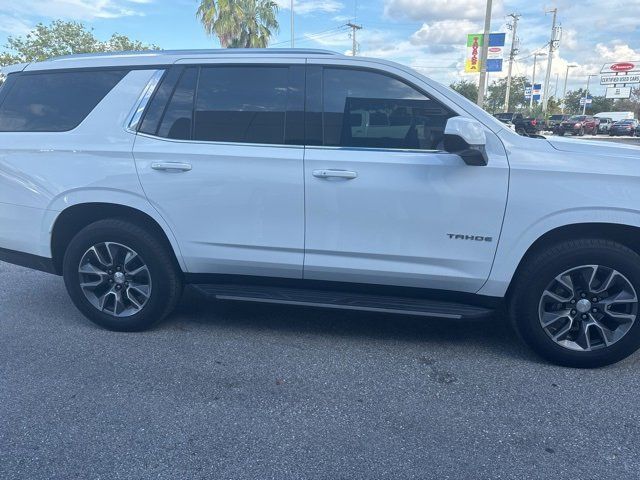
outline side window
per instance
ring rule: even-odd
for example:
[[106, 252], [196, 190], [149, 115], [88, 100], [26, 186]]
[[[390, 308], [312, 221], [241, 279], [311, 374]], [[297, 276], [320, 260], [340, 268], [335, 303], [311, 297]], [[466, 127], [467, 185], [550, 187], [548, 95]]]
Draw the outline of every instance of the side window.
[[10, 88], [4, 92], [6, 96], [0, 107], [0, 131], [27, 132], [55, 132], [68, 131], [77, 127], [126, 74], [128, 70], [92, 70], [84, 71], [23, 73], [15, 77]]
[[158, 132], [159, 136], [167, 138], [187, 140], [191, 138], [194, 94], [196, 87], [198, 69], [194, 67], [185, 70], [176, 87], [163, 115]]
[[195, 107], [195, 123], [194, 140], [252, 143], [283, 144], [285, 135], [285, 123], [287, 107], [289, 66], [216, 66], [201, 68]]
[[442, 140], [447, 119], [456, 115], [440, 104], [398, 79], [379, 73], [363, 70], [325, 67], [323, 73], [323, 145], [330, 146], [383, 148], [412, 149], [436, 149]]

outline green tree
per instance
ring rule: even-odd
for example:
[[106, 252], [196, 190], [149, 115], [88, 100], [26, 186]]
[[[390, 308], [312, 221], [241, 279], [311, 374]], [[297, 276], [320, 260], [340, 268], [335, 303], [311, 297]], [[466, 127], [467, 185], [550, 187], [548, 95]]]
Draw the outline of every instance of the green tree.
[[451, 88], [471, 101], [475, 103], [477, 101], [478, 93], [478, 86], [475, 81], [467, 80], [461, 80], [451, 84], [450, 87]]
[[196, 15], [203, 25], [208, 34], [217, 36], [223, 48], [266, 48], [273, 34], [278, 31], [279, 26], [277, 21], [278, 5], [274, 0], [200, 0], [200, 4], [197, 10]]
[[[485, 109], [491, 113], [504, 112], [506, 93], [506, 77], [493, 82], [488, 88], [488, 95], [485, 102]], [[527, 78], [523, 76], [516, 76], [512, 78], [508, 112], [519, 111], [528, 108], [528, 103], [524, 97], [525, 86], [527, 83]]]
[[[598, 96], [590, 95], [592, 99], [591, 105], [587, 105], [586, 114], [590, 115], [600, 113], [598, 112], [615, 111], [615, 105], [613, 99], [608, 99], [603, 96]], [[580, 103], [580, 99], [584, 97], [585, 93], [584, 89], [581, 88], [577, 90], [567, 92], [565, 112], [569, 114], [582, 114], [583, 110], [583, 106]]]
[[624, 99], [616, 100], [613, 107], [610, 111], [632, 111], [636, 113], [636, 118], [640, 118], [640, 88], [633, 88], [631, 96], [629, 99]]
[[6, 65], [14, 63], [40, 61], [57, 56], [73, 54], [114, 51], [158, 49], [156, 45], [149, 45], [130, 39], [126, 35], [114, 34], [108, 41], [100, 41], [94, 36], [93, 32], [82, 24], [77, 22], [66, 22], [58, 20], [48, 25], [39, 24], [29, 33], [25, 36], [9, 37], [3, 51], [0, 54], [0, 65]]

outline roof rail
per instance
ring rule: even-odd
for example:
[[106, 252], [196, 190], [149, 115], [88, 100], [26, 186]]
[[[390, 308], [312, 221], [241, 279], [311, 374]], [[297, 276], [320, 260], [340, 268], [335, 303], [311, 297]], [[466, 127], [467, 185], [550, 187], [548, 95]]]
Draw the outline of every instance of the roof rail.
[[326, 55], [341, 56], [342, 54], [328, 50], [320, 49], [284, 48], [228, 48], [224, 49], [195, 49], [173, 50], [154, 50], [101, 52], [65, 55], [50, 58], [49, 60], [59, 60], [75, 58], [102, 57], [127, 56], [176, 55], [241, 55], [270, 54], [289, 54]]

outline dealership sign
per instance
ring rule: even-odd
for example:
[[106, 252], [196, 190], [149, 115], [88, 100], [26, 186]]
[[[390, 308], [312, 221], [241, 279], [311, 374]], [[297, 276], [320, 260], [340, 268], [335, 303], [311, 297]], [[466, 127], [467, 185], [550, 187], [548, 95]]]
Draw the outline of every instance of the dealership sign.
[[[487, 51], [487, 72], [501, 72], [503, 67], [504, 47], [506, 34], [502, 33], [491, 33], [489, 36], [489, 43]], [[465, 73], [479, 73], [482, 67], [481, 62], [481, 52], [484, 41], [484, 34], [469, 34], [467, 38], [467, 53], [465, 61]]]
[[527, 101], [531, 100], [531, 96], [533, 93], [533, 100], [538, 101], [540, 101], [541, 97], [542, 85], [540, 84], [534, 84], [532, 89], [532, 85], [527, 85], [525, 88], [525, 100], [528, 100]]
[[630, 98], [631, 94], [631, 87], [608, 87], [606, 90], [606, 99], [626, 99]]
[[625, 73], [636, 72], [640, 73], [640, 61], [626, 61], [622, 62], [610, 63], [604, 65], [601, 71], [601, 74], [618, 74]]
[[601, 75], [601, 85], [606, 85], [629, 84], [640, 84], [640, 73], [636, 73], [626, 74], [627, 73], [619, 75]]

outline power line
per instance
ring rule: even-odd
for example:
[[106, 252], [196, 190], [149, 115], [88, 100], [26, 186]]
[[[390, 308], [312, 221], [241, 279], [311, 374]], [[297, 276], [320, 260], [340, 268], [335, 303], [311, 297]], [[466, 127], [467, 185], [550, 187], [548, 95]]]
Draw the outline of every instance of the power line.
[[[337, 34], [346, 32], [348, 29], [344, 24], [339, 26], [335, 27], [325, 30], [301, 36], [294, 39], [296, 41], [313, 40], [319, 38], [323, 38]], [[273, 43], [269, 46], [276, 46], [291, 43], [288, 39], [287, 41], [284, 41]]]

